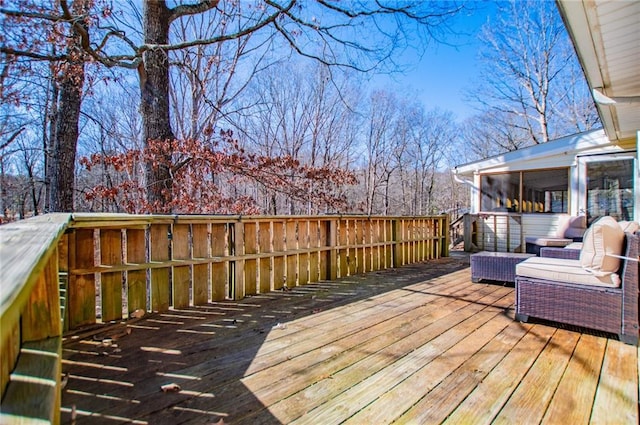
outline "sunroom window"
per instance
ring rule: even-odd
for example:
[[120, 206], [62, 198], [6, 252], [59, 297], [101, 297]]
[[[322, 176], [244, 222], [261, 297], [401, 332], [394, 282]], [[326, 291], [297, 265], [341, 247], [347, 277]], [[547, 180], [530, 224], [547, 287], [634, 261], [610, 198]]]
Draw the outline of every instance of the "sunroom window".
[[566, 213], [568, 209], [568, 198], [569, 172], [567, 168], [533, 171], [525, 171], [483, 175], [481, 179], [481, 210], [487, 212], [494, 211], [540, 213]]
[[596, 162], [588, 162], [586, 171], [587, 179], [587, 211], [590, 221], [602, 216], [611, 216], [619, 220], [634, 220], [634, 210], [633, 159], [619, 159], [619, 160]]

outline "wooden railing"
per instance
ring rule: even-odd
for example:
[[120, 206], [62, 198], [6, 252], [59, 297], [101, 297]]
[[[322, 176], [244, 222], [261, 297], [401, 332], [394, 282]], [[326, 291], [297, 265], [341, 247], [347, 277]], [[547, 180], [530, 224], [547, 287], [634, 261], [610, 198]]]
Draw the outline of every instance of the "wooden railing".
[[[248, 295], [395, 267], [449, 255], [449, 216], [415, 217], [309, 216], [255, 217], [227, 216], [155, 216], [87, 214], [57, 214], [43, 216], [0, 227], [0, 248], [2, 267], [0, 310], [2, 323], [1, 422], [10, 415], [35, 417], [55, 422], [59, 411], [61, 332], [97, 323], [124, 319], [137, 312], [158, 312], [225, 299], [241, 299]], [[30, 370], [43, 362], [32, 358], [38, 354], [49, 361], [51, 370]], [[42, 398], [43, 413], [23, 407], [27, 399], [32, 403]], [[50, 395], [44, 395], [43, 382]]]
[[450, 236], [449, 235], [450, 241], [450, 247], [453, 247], [460, 243], [464, 241], [464, 235], [465, 215], [461, 215], [450, 222], [449, 230]]
[[464, 247], [465, 251], [480, 251], [507, 252], [524, 252], [525, 248], [524, 237], [524, 233], [522, 229], [522, 224], [523, 214], [517, 213], [506, 213], [501, 212], [495, 213], [466, 214], [464, 217]]
[[539, 213], [522, 213], [491, 212], [487, 213], [465, 214], [464, 219], [464, 251], [477, 251], [481, 250], [499, 252], [526, 252], [526, 240], [527, 236], [544, 237], [556, 237], [559, 229], [569, 216], [565, 214]]
[[32, 219], [0, 226], [0, 365], [0, 392], [2, 399], [0, 407], [0, 423], [35, 423], [39, 421], [57, 423], [59, 418], [61, 361], [61, 343], [62, 329], [60, 309], [58, 255], [58, 243], [71, 217], [67, 214], [51, 214]]

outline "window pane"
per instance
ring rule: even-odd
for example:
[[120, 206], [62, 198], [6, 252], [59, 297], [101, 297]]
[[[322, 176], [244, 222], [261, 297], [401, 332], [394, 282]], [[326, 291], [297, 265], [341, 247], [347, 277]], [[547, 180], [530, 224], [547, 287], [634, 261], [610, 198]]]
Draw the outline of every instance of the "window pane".
[[532, 212], [565, 213], [568, 211], [568, 198], [569, 174], [567, 168], [536, 171], [528, 171], [523, 173], [523, 212]]
[[587, 162], [587, 212], [590, 222], [599, 217], [610, 215], [618, 220], [633, 220], [633, 159], [629, 159], [601, 162]]
[[483, 175], [481, 179], [481, 190], [482, 194], [481, 211], [509, 211], [511, 212], [518, 211], [519, 173], [503, 173], [505, 174]]

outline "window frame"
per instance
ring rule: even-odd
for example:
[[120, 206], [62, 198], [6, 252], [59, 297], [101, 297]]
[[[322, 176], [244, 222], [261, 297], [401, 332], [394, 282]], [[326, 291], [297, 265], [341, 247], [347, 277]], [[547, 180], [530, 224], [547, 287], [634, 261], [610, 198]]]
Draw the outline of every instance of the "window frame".
[[588, 164], [599, 162], [608, 162], [624, 160], [632, 160], [633, 180], [634, 185], [633, 189], [634, 197], [634, 213], [633, 221], [640, 221], [640, 183], [639, 185], [640, 172], [637, 155], [635, 151], [624, 151], [624, 152], [587, 155], [577, 156], [578, 182], [578, 210], [580, 214], [587, 214], [587, 194], [588, 190], [587, 179], [587, 168]]
[[[518, 206], [516, 211], [503, 211], [506, 212], [540, 214], [567, 214], [571, 212], [572, 190], [572, 167], [568, 166], [560, 166], [558, 167], [553, 167], [537, 169], [531, 169], [512, 171], [508, 171], [480, 173], [480, 189], [478, 192], [478, 211], [481, 213], [495, 213], [495, 210], [488, 210], [484, 209], [483, 200], [485, 192], [484, 187], [485, 178], [491, 176], [518, 175], [518, 196], [517, 200]], [[536, 211], [534, 206], [531, 211], [524, 211], [522, 207], [523, 205], [524, 173], [541, 173], [547, 171], [559, 171], [557, 170], [565, 171], [567, 180], [566, 183], [566, 194], [567, 192], [566, 202], [564, 203], [565, 211], [559, 212], [554, 212]]]

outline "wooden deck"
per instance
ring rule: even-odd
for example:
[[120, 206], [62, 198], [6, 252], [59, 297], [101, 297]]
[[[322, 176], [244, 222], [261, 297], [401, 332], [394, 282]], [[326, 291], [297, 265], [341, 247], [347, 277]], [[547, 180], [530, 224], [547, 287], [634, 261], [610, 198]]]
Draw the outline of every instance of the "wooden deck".
[[[66, 336], [63, 367], [68, 379], [62, 398], [62, 423], [235, 424], [318, 424], [545, 423], [579, 424], [584, 423], [638, 423], [638, 349], [616, 340], [538, 324], [522, 324], [513, 320], [514, 289], [494, 284], [471, 284], [467, 257], [453, 257], [333, 282], [324, 282], [248, 298], [240, 302], [221, 302], [154, 315]], [[178, 383], [180, 392], [161, 392], [162, 384]]]

